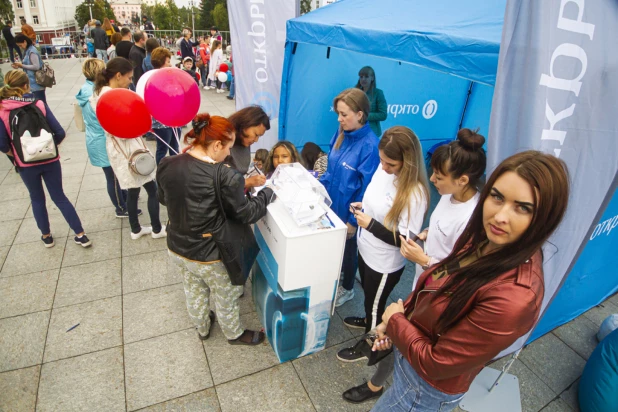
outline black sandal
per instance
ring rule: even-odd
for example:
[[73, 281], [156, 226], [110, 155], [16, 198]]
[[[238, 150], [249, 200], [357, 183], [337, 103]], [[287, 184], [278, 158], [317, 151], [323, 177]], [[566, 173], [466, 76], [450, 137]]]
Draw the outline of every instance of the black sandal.
[[209, 312], [209, 316], [211, 323], [210, 325], [208, 334], [206, 336], [202, 336], [198, 331], [198, 335], [199, 339], [203, 341], [209, 338], [211, 330], [212, 330], [215, 320], [215, 314], [212, 310]]
[[[232, 340], [228, 340], [228, 343], [232, 345], [241, 345], [254, 346], [260, 344], [264, 341], [265, 337], [264, 332], [260, 331], [245, 330], [242, 335], [237, 338]], [[247, 334], [252, 334], [251, 340], [250, 342], [246, 342], [240, 339]]]

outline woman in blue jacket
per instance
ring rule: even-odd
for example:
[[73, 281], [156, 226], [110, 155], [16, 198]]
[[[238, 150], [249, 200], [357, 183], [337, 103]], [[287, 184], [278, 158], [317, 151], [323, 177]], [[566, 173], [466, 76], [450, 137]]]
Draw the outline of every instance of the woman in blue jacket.
[[86, 146], [90, 162], [93, 166], [102, 168], [106, 177], [108, 194], [116, 210], [116, 217], [123, 218], [129, 217], [126, 205], [126, 192], [121, 189], [115, 176], [109, 161], [106, 149], [106, 138], [105, 133], [98, 120], [95, 111], [90, 103], [94, 87], [94, 80], [97, 74], [105, 68], [105, 64], [101, 59], [89, 58], [83, 64], [82, 71], [86, 79], [86, 81], [76, 96], [77, 101], [81, 108], [86, 129]]
[[327, 190], [332, 201], [331, 208], [348, 227], [347, 241], [345, 246], [342, 271], [344, 276], [336, 295], [336, 306], [340, 306], [354, 297], [353, 286], [358, 264], [357, 251], [356, 231], [358, 225], [350, 208], [351, 203], [360, 202], [371, 179], [380, 163], [378, 148], [378, 139], [367, 122], [370, 109], [370, 104], [367, 96], [361, 89], [351, 88], [343, 91], [334, 100], [333, 105], [336, 110], [340, 127], [331, 140], [327, 171], [320, 180]]

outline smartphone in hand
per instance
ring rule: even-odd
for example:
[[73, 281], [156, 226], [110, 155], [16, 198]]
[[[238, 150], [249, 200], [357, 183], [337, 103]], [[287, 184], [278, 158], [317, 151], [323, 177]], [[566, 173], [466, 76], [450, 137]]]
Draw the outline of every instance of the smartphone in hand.
[[412, 240], [424, 250], [424, 241], [419, 238], [418, 235], [413, 232], [409, 230], [408, 233], [407, 240]]
[[349, 211], [353, 214], [354, 214], [358, 211], [361, 211], [361, 207], [356, 207], [351, 204], [350, 203]]

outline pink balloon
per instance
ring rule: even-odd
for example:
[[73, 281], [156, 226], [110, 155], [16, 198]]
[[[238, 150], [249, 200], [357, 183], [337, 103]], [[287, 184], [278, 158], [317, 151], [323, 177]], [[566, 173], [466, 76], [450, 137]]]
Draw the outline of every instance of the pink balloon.
[[180, 127], [185, 125], [191, 121], [199, 111], [200, 101], [200, 93], [199, 88], [194, 79], [187, 73], [182, 70], [175, 68], [162, 68], [155, 71], [148, 80], [145, 87], [144, 98], [147, 107], [153, 117], [164, 125], [172, 127]]

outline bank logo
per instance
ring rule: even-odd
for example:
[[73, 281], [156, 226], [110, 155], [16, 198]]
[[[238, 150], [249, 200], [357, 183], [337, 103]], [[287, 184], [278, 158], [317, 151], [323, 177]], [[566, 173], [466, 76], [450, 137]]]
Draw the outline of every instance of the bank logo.
[[438, 108], [438, 104], [437, 101], [433, 100], [429, 100], [424, 105], [422, 110], [422, 114], [425, 119], [431, 119], [436, 113]]
[[277, 100], [274, 95], [268, 92], [264, 91], [262, 92], [254, 93], [251, 103], [253, 105], [258, 105], [262, 107], [270, 119], [278, 118], [278, 104]]

